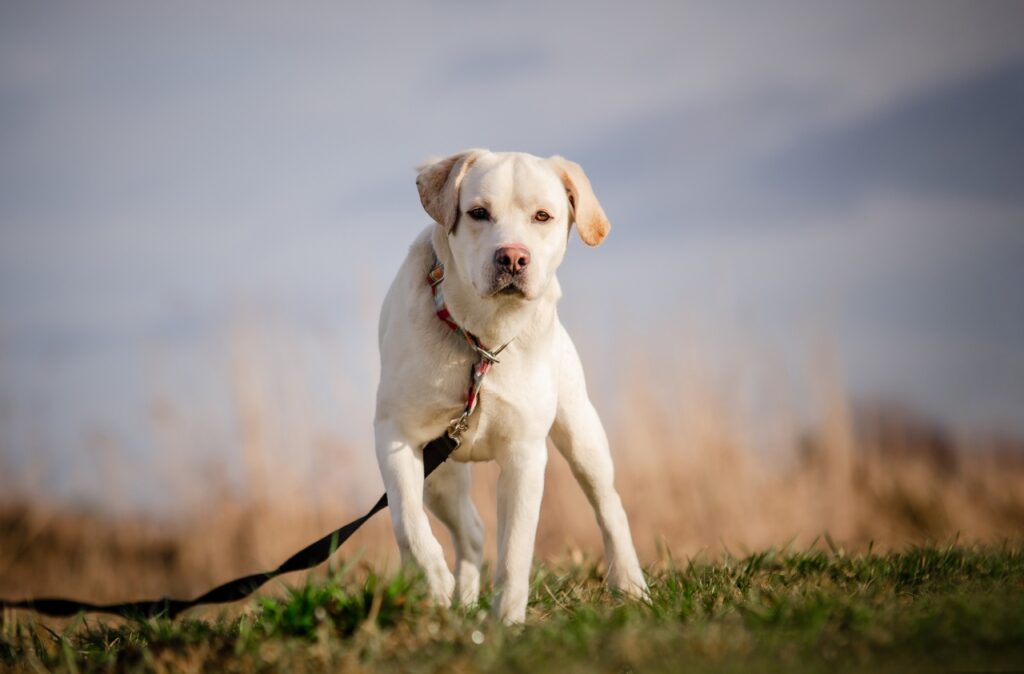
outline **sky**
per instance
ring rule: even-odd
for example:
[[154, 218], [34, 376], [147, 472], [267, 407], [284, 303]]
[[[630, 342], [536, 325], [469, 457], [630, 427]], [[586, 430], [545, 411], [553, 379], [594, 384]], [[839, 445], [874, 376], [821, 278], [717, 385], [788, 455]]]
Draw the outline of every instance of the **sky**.
[[[0, 470], [29, 471], [35, 464], [71, 466], [54, 478], [67, 492], [96, 493], [98, 482], [75, 476], [104, 450], [146, 466], [161, 444], [153, 427], [163, 397], [203, 418], [204, 453], [231, 443], [219, 428], [230, 425], [241, 351], [317, 373], [310, 398], [337, 432], [363, 443], [369, 436], [376, 359], [374, 337], [377, 307], [412, 238], [427, 224], [414, 187], [414, 167], [427, 158], [474, 147], [563, 155], [583, 164], [614, 227], [607, 242], [593, 251], [574, 241], [560, 275], [566, 296], [561, 312], [592, 371], [622, 350], [700, 341], [709, 360], [734, 361], [728, 344], [776, 354], [795, 380], [814, 345], [824, 341], [837, 353], [851, 397], [901, 401], [958, 429], [1024, 431], [1024, 45], [1024, 5], [1018, 2], [635, 2], [242, 3], [4, 2], [0, 7]], [[264, 331], [287, 336], [260, 347]]]

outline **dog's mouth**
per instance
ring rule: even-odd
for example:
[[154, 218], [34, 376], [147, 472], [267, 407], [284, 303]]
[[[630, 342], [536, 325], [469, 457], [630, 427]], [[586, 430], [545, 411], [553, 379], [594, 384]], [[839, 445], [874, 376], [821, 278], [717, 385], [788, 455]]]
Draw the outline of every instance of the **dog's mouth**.
[[525, 298], [526, 294], [523, 286], [526, 280], [520, 275], [502, 274], [495, 277], [492, 286], [491, 296], [504, 296]]
[[501, 288], [495, 293], [496, 295], [525, 297], [523, 290], [513, 283], [511, 283]]

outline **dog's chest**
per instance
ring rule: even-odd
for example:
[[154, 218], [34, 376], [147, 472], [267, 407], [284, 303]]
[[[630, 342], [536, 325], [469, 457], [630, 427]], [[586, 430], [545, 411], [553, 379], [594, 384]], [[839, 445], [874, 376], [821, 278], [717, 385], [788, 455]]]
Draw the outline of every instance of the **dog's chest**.
[[508, 358], [493, 366], [485, 377], [476, 409], [469, 420], [469, 427], [463, 435], [461, 445], [451, 457], [459, 461], [486, 461], [500, 458], [505, 453], [543, 444], [553, 422], [557, 405], [555, 373], [551, 371], [551, 364], [546, 362], [527, 362], [521, 358]]

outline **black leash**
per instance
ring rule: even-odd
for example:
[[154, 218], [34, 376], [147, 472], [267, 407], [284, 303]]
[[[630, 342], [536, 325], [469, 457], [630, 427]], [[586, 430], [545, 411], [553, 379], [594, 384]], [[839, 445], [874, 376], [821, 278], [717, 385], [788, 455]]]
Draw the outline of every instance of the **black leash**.
[[[44, 598], [15, 601], [0, 600], [0, 608], [29, 609], [46, 615], [60, 617], [72, 616], [80, 612], [99, 612], [135, 618], [162, 616], [173, 618], [188, 609], [200, 605], [229, 603], [247, 597], [270, 580], [283, 574], [312, 568], [323, 562], [372, 516], [388, 506], [387, 497], [385, 493], [366, 514], [312, 543], [293, 555], [272, 571], [250, 575], [224, 583], [191, 600], [169, 598], [110, 604], [96, 604], [61, 598]], [[426, 444], [423, 450], [424, 479], [446, 460], [459, 443], [446, 434]]]

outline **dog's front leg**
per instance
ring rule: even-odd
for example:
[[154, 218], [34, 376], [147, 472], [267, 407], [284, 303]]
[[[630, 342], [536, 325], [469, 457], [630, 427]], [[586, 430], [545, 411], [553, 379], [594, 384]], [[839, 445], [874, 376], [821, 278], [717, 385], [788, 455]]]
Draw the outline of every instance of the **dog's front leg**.
[[378, 422], [375, 426], [376, 454], [388, 498], [393, 527], [404, 565], [413, 564], [424, 570], [432, 597], [439, 605], [450, 606], [455, 583], [454, 576], [447, 567], [441, 546], [432, 532], [424, 507], [423, 498], [424, 473], [422, 451], [420, 447], [414, 446], [406, 439], [388, 422]]
[[547, 452], [544, 440], [525, 446], [514, 448], [500, 460], [501, 472], [498, 483], [498, 562], [495, 575], [496, 599], [493, 609], [495, 615], [505, 623], [518, 623], [524, 621], [528, 597], [530, 572], [543, 489]]

